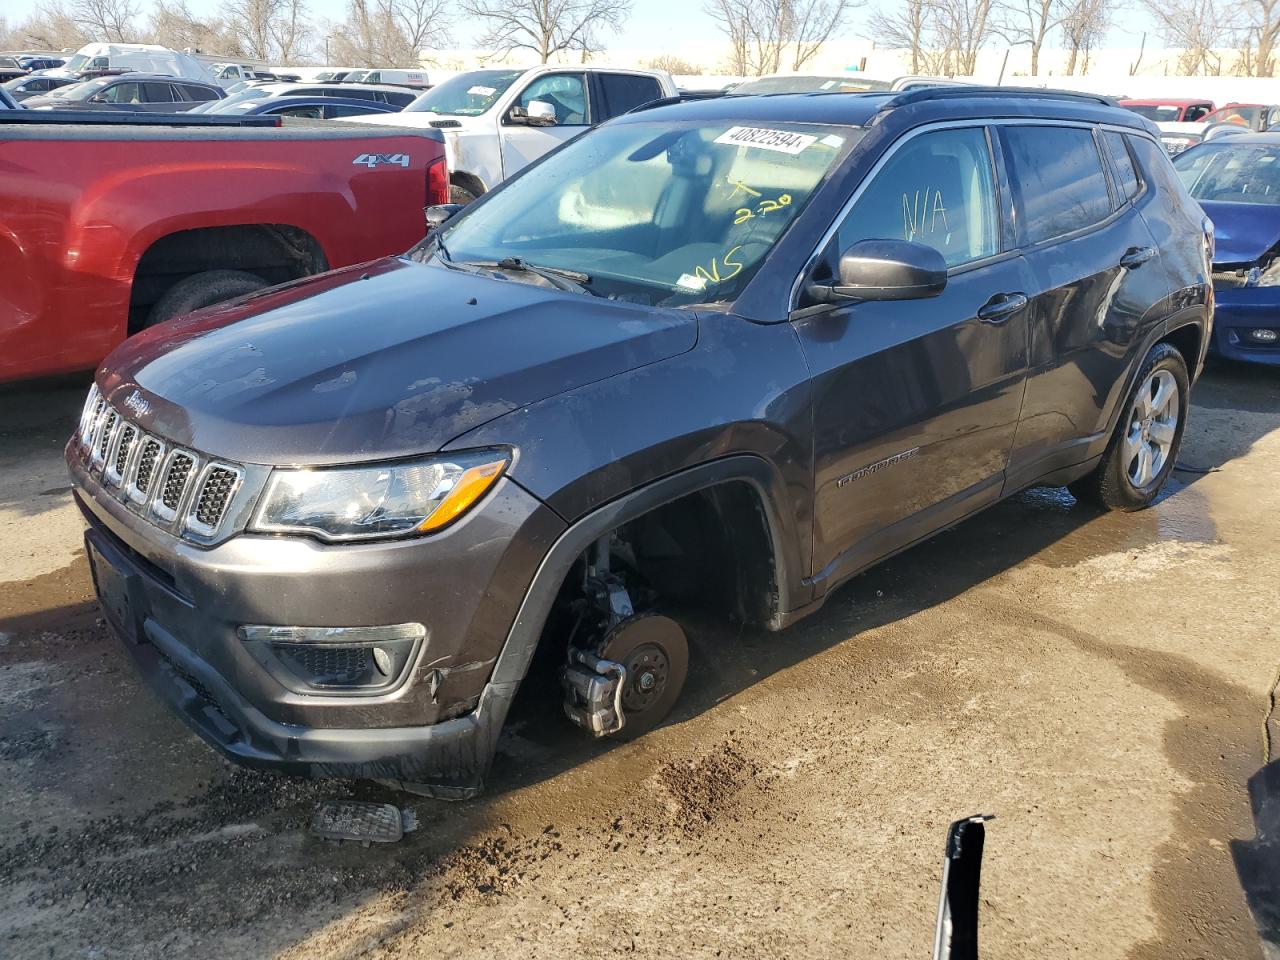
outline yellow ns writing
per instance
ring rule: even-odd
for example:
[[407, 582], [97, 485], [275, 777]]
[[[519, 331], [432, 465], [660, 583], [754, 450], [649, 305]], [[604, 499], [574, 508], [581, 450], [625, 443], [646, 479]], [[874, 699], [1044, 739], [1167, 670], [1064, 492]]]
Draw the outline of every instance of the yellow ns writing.
[[913, 195], [904, 193], [902, 197], [904, 224], [904, 238], [910, 240], [917, 235], [936, 232], [938, 228], [938, 221], [940, 216], [943, 231], [949, 231], [946, 208], [943, 203], [940, 190], [927, 188], [922, 191], [917, 190]]
[[[694, 272], [695, 276], [709, 283], [718, 283], [730, 279], [738, 274], [743, 268], [742, 264], [731, 259], [742, 246], [736, 246], [717, 258], [713, 258], [710, 264], [710, 269], [706, 269], [701, 264], [695, 267]], [[732, 268], [730, 272], [721, 274], [719, 267]]]

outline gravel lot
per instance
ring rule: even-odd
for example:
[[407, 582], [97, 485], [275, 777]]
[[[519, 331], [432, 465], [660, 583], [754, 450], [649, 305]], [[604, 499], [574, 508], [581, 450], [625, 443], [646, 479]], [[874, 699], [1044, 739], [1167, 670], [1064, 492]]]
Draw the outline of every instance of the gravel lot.
[[[586, 743], [542, 700], [531, 698], [502, 744], [489, 795], [461, 805], [398, 797], [370, 784], [298, 781], [238, 770], [221, 761], [148, 693], [98, 616], [60, 453], [88, 382], [0, 392], [0, 957], [608, 957], [929, 957], [945, 824], [968, 812], [991, 812], [983, 890], [984, 958], [1280, 958], [1280, 918], [1252, 915], [1280, 902], [1280, 849], [1257, 840], [1246, 783], [1280, 747], [1274, 685], [1280, 660], [1280, 373], [1215, 367], [1197, 389], [1179, 472], [1162, 502], [1144, 513], [1101, 515], [1054, 489], [1032, 490], [875, 569], [841, 590], [820, 614], [779, 635], [696, 624], [690, 690], [673, 723], [630, 745]], [[316, 800], [340, 795], [396, 800], [413, 808], [422, 826], [396, 846], [324, 845], [304, 830]]]

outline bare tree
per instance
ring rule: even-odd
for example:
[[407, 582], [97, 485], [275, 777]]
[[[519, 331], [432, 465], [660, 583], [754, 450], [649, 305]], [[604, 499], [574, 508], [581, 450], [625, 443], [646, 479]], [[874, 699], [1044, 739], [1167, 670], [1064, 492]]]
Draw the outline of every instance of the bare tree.
[[995, 7], [996, 31], [1012, 45], [1028, 45], [1030, 53], [1030, 76], [1038, 76], [1041, 51], [1048, 36], [1062, 24], [1070, 10], [1066, 0], [998, 0]]
[[306, 57], [312, 37], [308, 10], [304, 0], [226, 0], [221, 11], [228, 28], [237, 38], [246, 56], [271, 62], [294, 62]]
[[911, 74], [919, 74], [923, 71], [928, 39], [932, 32], [932, 8], [928, 0], [902, 0], [889, 9], [877, 10], [869, 20], [870, 34], [883, 45], [893, 49], [905, 49], [911, 52]]
[[1218, 50], [1230, 43], [1229, 21], [1218, 0], [1143, 0], [1143, 4], [1154, 21], [1158, 31], [1166, 43], [1181, 50], [1177, 65], [1178, 72], [1188, 75], [1220, 75], [1222, 71], [1222, 58]]
[[308, 20], [308, 12], [304, 0], [279, 0], [275, 16], [267, 23], [273, 49], [273, 60], [282, 63], [294, 62], [306, 56], [306, 49], [310, 42], [312, 33]]
[[572, 51], [588, 53], [598, 49], [599, 31], [619, 29], [630, 14], [630, 0], [463, 0], [462, 8], [465, 13], [482, 21], [486, 29], [477, 42], [480, 46], [504, 56], [519, 50], [531, 51], [544, 63], [558, 53]]
[[205, 19], [198, 18], [191, 11], [185, 0], [157, 0], [150, 13], [146, 34], [148, 41], [174, 49], [190, 49], [200, 52], [211, 52], [232, 57], [238, 57], [247, 55], [235, 33], [229, 30], [225, 21], [216, 17]]
[[[45, 3], [36, 8], [26, 20], [11, 24], [6, 37], [0, 36], [0, 42], [3, 49], [19, 49], [33, 47], [52, 50], [77, 49], [94, 38], [78, 24], [65, 7], [57, 3]], [[0, 26], [0, 35], [5, 33]]]
[[993, 0], [929, 0], [934, 17], [936, 36], [936, 46], [942, 56], [940, 64], [936, 62], [933, 67], [942, 66], [945, 73], [969, 76], [975, 72], [978, 53], [989, 39]]
[[800, 70], [816, 56], [824, 43], [837, 33], [848, 13], [861, 4], [861, 0], [707, 0], [704, 10], [714, 18], [730, 44], [730, 70], [741, 75], [758, 75], [776, 72], [786, 66], [792, 70]]
[[125, 42], [135, 39], [137, 28], [136, 21], [141, 9], [135, 0], [72, 0], [67, 10], [72, 19], [94, 38], [110, 42]]
[[[1087, 73], [1089, 60], [1094, 48], [1103, 41], [1110, 26], [1112, 0], [1072, 0], [1063, 17], [1061, 26], [1065, 46], [1068, 52], [1067, 75], [1074, 75], [1078, 69], [1082, 73]], [[1130, 76], [1138, 69], [1136, 64], [1131, 66]], [[1145, 48], [1145, 33], [1142, 41]]]
[[445, 46], [449, 41], [449, 23], [445, 0], [349, 0], [347, 21], [335, 29], [332, 40], [333, 62], [370, 67], [383, 66], [420, 67], [424, 50]]
[[673, 75], [681, 75], [686, 76], [703, 74], [703, 67], [672, 54], [664, 54], [650, 59], [647, 65], [652, 69], [664, 71]]
[[1275, 74], [1277, 46], [1280, 42], [1280, 0], [1240, 0], [1227, 12], [1231, 22], [1242, 26], [1237, 71], [1247, 76], [1270, 77]]

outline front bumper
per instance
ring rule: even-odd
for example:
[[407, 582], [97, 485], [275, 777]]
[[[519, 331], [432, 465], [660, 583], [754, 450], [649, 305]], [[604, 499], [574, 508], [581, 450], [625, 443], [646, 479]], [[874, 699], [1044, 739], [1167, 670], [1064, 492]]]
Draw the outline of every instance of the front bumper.
[[[304, 776], [385, 779], [412, 782], [445, 796], [465, 796], [478, 792], [515, 685], [490, 683], [492, 670], [536, 566], [564, 525], [550, 510], [509, 480], [501, 480], [478, 510], [432, 538], [335, 547], [300, 538], [239, 535], [209, 549], [189, 544], [141, 520], [109, 495], [96, 493], [98, 485], [76, 456], [69, 456], [77, 500], [87, 520], [86, 544], [103, 610], [149, 683], [197, 733], [235, 762]], [[374, 694], [303, 692], [285, 685], [236, 629], [247, 624], [337, 627], [420, 622], [428, 633], [400, 683]]]
[[[1220, 357], [1249, 362], [1280, 365], [1280, 287], [1243, 287], [1215, 291], [1214, 333], [1211, 342], [1211, 351]], [[1252, 336], [1254, 330], [1273, 330], [1277, 332], [1277, 339], [1268, 343]]]

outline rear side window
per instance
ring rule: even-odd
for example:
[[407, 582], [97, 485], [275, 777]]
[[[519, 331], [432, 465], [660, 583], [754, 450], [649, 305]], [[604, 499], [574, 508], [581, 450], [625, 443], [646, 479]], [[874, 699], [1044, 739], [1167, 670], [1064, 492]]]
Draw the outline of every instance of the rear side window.
[[184, 84], [179, 85], [182, 92], [188, 100], [200, 102], [218, 99], [217, 95], [213, 90], [206, 87]]
[[949, 268], [996, 254], [1000, 248], [995, 188], [990, 152], [984, 129], [975, 127], [926, 133], [910, 139], [891, 156], [863, 192], [837, 231], [838, 255], [861, 239], [893, 239], [919, 242], [941, 251]]
[[1141, 186], [1123, 135], [1113, 131], [1103, 131], [1102, 138], [1112, 163], [1112, 167], [1121, 201], [1133, 199], [1138, 193]]
[[626, 113], [636, 107], [660, 98], [662, 94], [661, 87], [655, 78], [636, 75], [604, 73], [598, 75], [605, 102], [606, 117], [613, 117]]
[[389, 104], [403, 107], [416, 100], [417, 94], [409, 91], [402, 92], [396, 91], [382, 91], [380, 100]]
[[365, 115], [371, 112], [378, 112], [378, 111], [363, 107], [346, 104], [333, 104], [325, 107], [325, 116], [328, 118], [339, 118], [360, 115]]
[[1012, 126], [1002, 128], [1009, 168], [1009, 176], [1020, 211], [1020, 243], [1033, 244], [1079, 230], [1105, 219], [1111, 213], [1111, 201], [1101, 159], [1091, 130], [1085, 128], [1045, 126]]
[[144, 93], [144, 101], [150, 103], [165, 103], [174, 101], [174, 92], [170, 84], [158, 82], [146, 82], [141, 85]]

